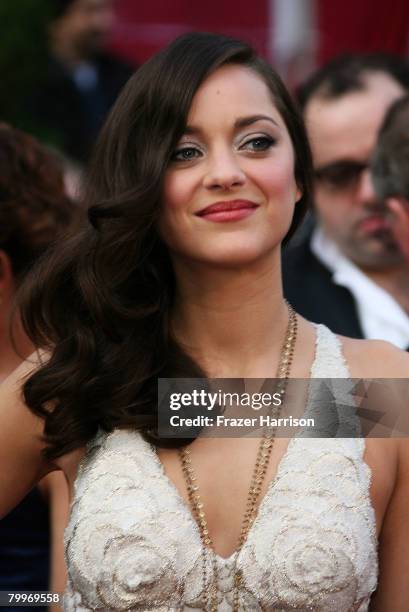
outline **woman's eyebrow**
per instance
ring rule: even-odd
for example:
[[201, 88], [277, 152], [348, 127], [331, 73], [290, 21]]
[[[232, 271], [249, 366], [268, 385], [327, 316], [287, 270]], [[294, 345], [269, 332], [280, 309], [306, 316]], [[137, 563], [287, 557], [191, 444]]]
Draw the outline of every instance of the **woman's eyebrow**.
[[202, 129], [200, 127], [192, 125], [187, 125], [184, 130], [183, 133], [183, 135], [195, 135], [200, 134], [202, 133]]
[[258, 121], [266, 120], [272, 123], [277, 127], [280, 127], [278, 123], [270, 116], [261, 114], [260, 114], [239, 118], [235, 121], [234, 128], [239, 128], [246, 127]]
[[[244, 117], [240, 117], [235, 121], [234, 126], [235, 129], [246, 127], [254, 123], [262, 120], [266, 120], [274, 124], [276, 127], [280, 128], [279, 124], [270, 116], [261, 114], [256, 114], [258, 115], [253, 115]], [[202, 129], [198, 126], [192, 125], [187, 125], [182, 135], [199, 135], [202, 133]]]

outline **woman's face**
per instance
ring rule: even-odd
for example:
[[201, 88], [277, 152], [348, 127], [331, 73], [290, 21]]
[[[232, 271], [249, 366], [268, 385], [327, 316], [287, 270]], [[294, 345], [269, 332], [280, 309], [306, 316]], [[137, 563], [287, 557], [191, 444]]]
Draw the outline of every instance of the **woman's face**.
[[279, 245], [290, 226], [295, 202], [301, 195], [294, 178], [294, 153], [289, 134], [266, 85], [257, 73], [242, 66], [228, 65], [216, 70], [198, 89], [189, 112], [186, 131], [179, 141], [165, 176], [162, 210], [159, 226], [161, 236], [170, 249], [172, 259], [190, 260], [224, 267], [241, 266], [271, 254]]

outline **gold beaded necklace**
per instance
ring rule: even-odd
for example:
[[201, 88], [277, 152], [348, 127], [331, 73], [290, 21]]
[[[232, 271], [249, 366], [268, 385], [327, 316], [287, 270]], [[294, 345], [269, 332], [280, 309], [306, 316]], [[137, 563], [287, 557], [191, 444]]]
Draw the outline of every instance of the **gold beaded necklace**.
[[[180, 448], [179, 456], [193, 515], [198, 525], [202, 546], [203, 606], [205, 611], [217, 612], [218, 569], [217, 564], [217, 558], [209, 531], [203, 503], [201, 499], [191, 460], [191, 451], [187, 448]], [[236, 564], [238, 555], [244, 544], [257, 514], [257, 505], [269, 463], [276, 433], [276, 426], [268, 430], [264, 429], [260, 443], [247, 497], [246, 507], [235, 552]], [[280, 389], [282, 401], [274, 417], [279, 416], [284, 400], [284, 396], [293, 360], [295, 344], [297, 335], [297, 315], [288, 303], [289, 319], [277, 369], [276, 378], [284, 379]], [[242, 576], [236, 565], [234, 573], [233, 600], [233, 612], [239, 612], [239, 601]], [[213, 576], [208, 578], [207, 573], [207, 556], [210, 555]]]

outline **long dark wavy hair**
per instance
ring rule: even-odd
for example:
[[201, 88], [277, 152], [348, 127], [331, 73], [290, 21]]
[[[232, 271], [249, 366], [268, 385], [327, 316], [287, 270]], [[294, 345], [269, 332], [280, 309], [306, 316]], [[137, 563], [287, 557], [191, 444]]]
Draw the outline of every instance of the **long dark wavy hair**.
[[156, 232], [164, 178], [172, 154], [184, 130], [192, 100], [200, 85], [213, 71], [226, 64], [237, 64], [253, 69], [265, 82], [289, 132], [295, 152], [295, 178], [302, 193], [287, 239], [291, 235], [302, 217], [311, 194], [311, 156], [303, 124], [291, 98], [277, 74], [247, 44], [222, 35], [193, 33], [180, 37], [138, 69], [122, 91], [103, 128], [92, 159], [84, 194], [89, 223], [81, 231], [46, 255], [24, 287], [21, 309], [25, 329], [36, 346], [49, 352], [50, 358], [27, 379], [23, 388], [25, 401], [31, 410], [45, 419], [46, 457], [53, 459], [83, 445], [101, 428], [107, 431], [120, 427], [140, 429], [146, 438], [158, 445], [168, 443], [155, 436], [157, 377], [204, 377], [205, 373], [185, 352], [172, 335], [169, 324], [175, 281], [168, 251]]

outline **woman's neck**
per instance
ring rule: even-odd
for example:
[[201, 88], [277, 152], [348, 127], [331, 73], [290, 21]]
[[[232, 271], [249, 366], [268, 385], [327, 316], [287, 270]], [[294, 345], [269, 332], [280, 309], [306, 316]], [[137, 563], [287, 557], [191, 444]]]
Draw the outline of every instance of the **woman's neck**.
[[274, 364], [277, 364], [288, 320], [288, 311], [283, 299], [279, 258], [272, 262], [270, 257], [269, 261], [258, 262], [245, 268], [235, 270], [205, 269], [189, 264], [188, 268], [182, 265], [175, 265], [178, 289], [173, 316], [172, 329], [178, 340], [199, 364], [212, 376], [262, 377], [267, 368], [270, 376], [274, 375]]

